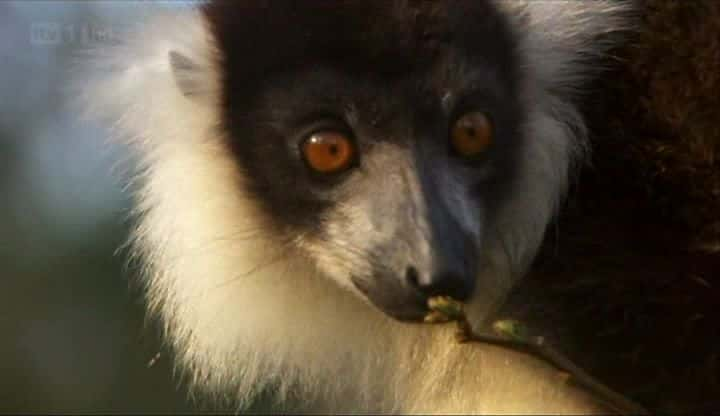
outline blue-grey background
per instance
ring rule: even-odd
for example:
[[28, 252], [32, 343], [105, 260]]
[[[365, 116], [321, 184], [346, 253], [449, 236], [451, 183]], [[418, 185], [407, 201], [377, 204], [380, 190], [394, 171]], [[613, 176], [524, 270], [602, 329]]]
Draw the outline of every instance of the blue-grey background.
[[67, 87], [69, 64], [78, 50], [114, 36], [112, 22], [122, 20], [132, 2], [20, 1], [0, 1], [0, 279], [0, 413], [33, 412], [173, 412], [197, 410], [172, 374], [171, 365], [163, 355], [154, 366], [147, 366], [159, 348], [156, 333], [145, 323], [140, 294], [131, 287], [131, 272], [124, 270], [124, 257], [114, 254], [128, 234], [128, 197], [123, 193], [121, 180], [112, 174], [124, 150], [108, 143], [101, 127], [80, 120], [68, 104]]

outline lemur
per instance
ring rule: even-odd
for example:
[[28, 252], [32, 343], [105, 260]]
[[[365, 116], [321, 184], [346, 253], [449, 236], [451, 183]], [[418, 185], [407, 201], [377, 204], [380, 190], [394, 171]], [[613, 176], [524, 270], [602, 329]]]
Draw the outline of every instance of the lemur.
[[313, 0], [215, 0], [172, 9], [138, 4], [144, 17], [115, 44], [93, 54], [94, 75], [83, 79], [83, 95], [92, 110], [111, 121], [114, 135], [129, 144], [137, 158], [136, 212], [139, 220], [131, 243], [144, 268], [143, 279], [150, 311], [159, 318], [176, 361], [196, 389], [246, 406], [262, 391], [272, 391], [280, 403], [300, 403], [300, 409], [324, 412], [518, 413], [583, 413], [604, 410], [582, 393], [563, 384], [546, 364], [493, 346], [456, 344], [448, 327], [421, 325], [430, 296], [446, 295], [465, 302], [470, 323], [479, 327], [517, 280], [527, 272], [575, 170], [586, 154], [586, 128], [577, 106], [578, 91], [603, 68], [605, 54], [629, 27], [632, 4], [626, 1], [482, 0]]

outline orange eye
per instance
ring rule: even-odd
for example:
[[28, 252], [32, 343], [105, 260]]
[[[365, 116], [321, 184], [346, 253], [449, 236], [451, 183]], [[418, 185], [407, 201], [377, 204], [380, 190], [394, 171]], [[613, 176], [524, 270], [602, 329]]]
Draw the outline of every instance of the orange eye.
[[345, 135], [338, 132], [327, 131], [316, 133], [310, 136], [302, 145], [301, 149], [304, 157], [307, 163], [314, 171], [326, 174], [337, 173], [349, 167], [353, 162], [355, 158], [355, 149], [351, 140]]
[[458, 119], [452, 129], [451, 134], [451, 142], [454, 149], [461, 157], [472, 158], [477, 156], [484, 152], [492, 143], [493, 139], [493, 128], [490, 120], [486, 114], [481, 112], [471, 112]]

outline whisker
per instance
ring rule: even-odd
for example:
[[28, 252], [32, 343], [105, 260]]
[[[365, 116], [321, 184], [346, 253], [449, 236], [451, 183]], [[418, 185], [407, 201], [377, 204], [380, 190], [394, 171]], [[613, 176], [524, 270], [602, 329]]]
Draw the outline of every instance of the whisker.
[[282, 251], [281, 251], [266, 262], [260, 262], [248, 270], [239, 274], [235, 274], [231, 277], [214, 285], [211, 287], [206, 289], [199, 293], [184, 297], [183, 300], [192, 299], [197, 296], [201, 296], [213, 291], [224, 288], [231, 284], [239, 282], [244, 278], [252, 275], [260, 271], [277, 263], [284, 258], [286, 258], [291, 249], [290, 244], [291, 240], [288, 240], [281, 244]]
[[[236, 242], [252, 240], [252, 239], [259, 238], [264, 231], [264, 228], [257, 227], [259, 228], [244, 229], [210, 238], [192, 247], [187, 248], [186, 251], [194, 255], [215, 248], [219, 244], [227, 242]], [[180, 260], [184, 257], [190, 254], [184, 254], [182, 253], [166, 258], [172, 261]]]

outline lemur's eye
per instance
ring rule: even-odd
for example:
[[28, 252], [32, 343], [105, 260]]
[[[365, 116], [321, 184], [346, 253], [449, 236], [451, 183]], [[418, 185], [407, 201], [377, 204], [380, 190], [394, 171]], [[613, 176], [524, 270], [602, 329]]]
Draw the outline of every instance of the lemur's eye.
[[482, 112], [471, 112], [464, 115], [457, 120], [453, 126], [451, 132], [451, 143], [454, 150], [459, 155], [466, 158], [472, 158], [477, 156], [484, 152], [492, 143], [493, 139], [493, 126], [488, 116]]
[[355, 159], [356, 151], [352, 140], [346, 135], [342, 133], [333, 131], [321, 131], [315, 133], [310, 136], [302, 143], [301, 148], [304, 159], [310, 168], [319, 173], [328, 174], [337, 173], [346, 169], [351, 166]]

